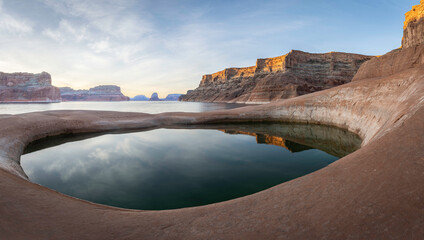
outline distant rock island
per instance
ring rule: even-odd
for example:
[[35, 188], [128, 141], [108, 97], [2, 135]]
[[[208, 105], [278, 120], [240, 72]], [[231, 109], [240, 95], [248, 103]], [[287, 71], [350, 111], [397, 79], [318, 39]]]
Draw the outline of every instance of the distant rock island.
[[178, 101], [179, 99], [183, 94], [168, 94], [166, 98], [164, 98], [160, 99], [157, 92], [156, 94], [156, 92], [152, 94], [150, 98], [149, 98], [144, 95], [138, 95], [130, 99], [132, 101]]
[[132, 98], [129, 99], [132, 101], [149, 101], [149, 98], [144, 95], [138, 95]]
[[160, 101], [159, 97], [158, 96], [158, 92], [157, 94], [156, 92], [152, 94], [149, 100], [150, 101]]
[[350, 82], [362, 64], [372, 58], [371, 56], [347, 53], [333, 52], [322, 54], [314, 54], [293, 50], [285, 55], [273, 58], [258, 59], [255, 66], [243, 68], [229, 68], [213, 74], [208, 75], [204, 75], [197, 89], [188, 91], [187, 94], [181, 97], [180, 101], [209, 102], [230, 102], [239, 103], [268, 102], [290, 98], [326, 89]]
[[129, 101], [129, 97], [123, 95], [119, 86], [111, 85], [101, 85], [95, 87], [88, 90], [75, 90], [69, 87], [64, 87], [60, 88], [60, 92], [62, 101]]
[[60, 92], [59, 88], [52, 86], [51, 74], [44, 72], [38, 74], [26, 73], [6, 73], [0, 72], [0, 103], [15, 102], [37, 102], [44, 103], [59, 102], [61, 101]]

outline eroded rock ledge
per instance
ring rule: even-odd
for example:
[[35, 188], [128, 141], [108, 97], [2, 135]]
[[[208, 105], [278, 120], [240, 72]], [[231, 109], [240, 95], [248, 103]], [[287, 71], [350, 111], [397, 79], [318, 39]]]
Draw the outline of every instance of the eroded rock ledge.
[[261, 103], [290, 98], [334, 87], [350, 82], [362, 63], [373, 57], [356, 54], [333, 52], [322, 54], [313, 54], [294, 50], [287, 54], [274, 58], [258, 59], [255, 66], [244, 68], [229, 68], [219, 72], [209, 75], [204, 75], [198, 88], [181, 97], [180, 100], [185, 101], [210, 102], [223, 102], [252, 103], [257, 102]]

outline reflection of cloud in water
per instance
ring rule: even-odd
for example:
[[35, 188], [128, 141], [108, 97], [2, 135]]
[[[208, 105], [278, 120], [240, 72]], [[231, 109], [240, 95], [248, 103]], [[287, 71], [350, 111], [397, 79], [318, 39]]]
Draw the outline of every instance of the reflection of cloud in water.
[[100, 160], [105, 161], [109, 159], [110, 159], [110, 154], [108, 150], [104, 149], [97, 148], [87, 156], [90, 158], [92, 158]]
[[220, 201], [249, 194], [322, 168], [337, 159], [321, 151], [309, 150], [293, 154], [281, 147], [270, 145], [258, 145], [255, 138], [247, 135], [230, 135], [214, 130], [178, 130], [160, 129], [146, 132], [102, 136], [77, 142], [69, 143], [23, 156], [22, 166], [32, 181], [70, 195], [101, 203], [130, 208], [159, 209], [198, 205]]

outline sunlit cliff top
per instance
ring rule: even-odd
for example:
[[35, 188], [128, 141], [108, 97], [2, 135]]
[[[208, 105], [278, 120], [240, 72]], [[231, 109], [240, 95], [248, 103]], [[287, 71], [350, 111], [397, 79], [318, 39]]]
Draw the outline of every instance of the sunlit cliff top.
[[406, 17], [404, 25], [404, 29], [406, 29], [406, 28], [410, 22], [416, 21], [424, 17], [424, 0], [421, 0], [419, 5], [417, 5], [413, 6], [412, 10], [406, 13], [405, 15]]

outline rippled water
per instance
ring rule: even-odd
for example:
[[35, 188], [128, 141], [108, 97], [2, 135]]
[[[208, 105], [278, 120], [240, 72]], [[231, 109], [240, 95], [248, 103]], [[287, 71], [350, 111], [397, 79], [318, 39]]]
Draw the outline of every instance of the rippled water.
[[270, 124], [218, 125], [195, 127], [208, 129], [160, 129], [143, 132], [97, 135], [70, 135], [51, 138], [33, 143], [26, 150], [26, 154], [22, 156], [21, 163], [30, 180], [63, 193], [94, 202], [123, 208], [160, 210], [196, 206], [219, 202], [248, 195], [318, 170], [359, 148], [361, 141], [357, 136], [342, 129], [311, 125], [274, 123]]

